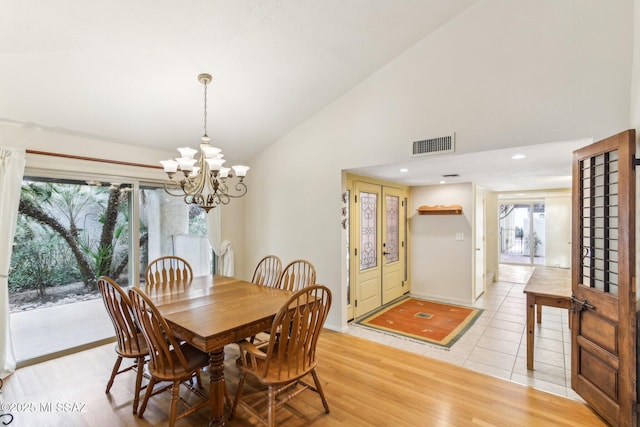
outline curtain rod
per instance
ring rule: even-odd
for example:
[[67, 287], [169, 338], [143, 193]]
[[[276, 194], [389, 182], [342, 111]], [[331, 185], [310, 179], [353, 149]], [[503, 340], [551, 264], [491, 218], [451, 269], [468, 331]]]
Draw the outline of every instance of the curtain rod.
[[162, 166], [158, 165], [159, 166], [145, 164], [128, 162], [122, 161], [97, 158], [81, 156], [58, 153], [47, 152], [43, 151], [31, 150], [27, 149], [25, 153], [32, 154], [59, 157], [80, 160], [84, 160], [105, 163], [122, 165], [129, 166], [149, 168], [158, 169], [162, 169]]

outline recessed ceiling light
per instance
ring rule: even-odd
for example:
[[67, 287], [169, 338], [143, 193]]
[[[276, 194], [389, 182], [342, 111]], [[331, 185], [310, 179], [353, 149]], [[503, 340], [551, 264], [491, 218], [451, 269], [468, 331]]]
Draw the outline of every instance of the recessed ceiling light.
[[526, 158], [526, 155], [522, 154], [516, 154], [512, 156], [513, 161], [514, 160], [518, 160]]
[[401, 174], [402, 173], [405, 173], [409, 171], [409, 169], [407, 168], [404, 168], [400, 169]]
[[440, 184], [444, 184], [447, 183], [443, 180], [439, 181]]

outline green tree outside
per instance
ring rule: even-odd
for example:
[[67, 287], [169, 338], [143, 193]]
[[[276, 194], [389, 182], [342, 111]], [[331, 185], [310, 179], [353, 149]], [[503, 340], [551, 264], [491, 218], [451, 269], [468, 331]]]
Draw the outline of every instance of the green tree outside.
[[[95, 289], [97, 276], [106, 275], [118, 279], [127, 267], [129, 259], [129, 188], [118, 185], [106, 187], [59, 183], [23, 181], [22, 191], [9, 282], [10, 291], [37, 290], [39, 296], [45, 295], [47, 288], [81, 280], [86, 288]], [[144, 232], [140, 244], [145, 246], [147, 236]]]

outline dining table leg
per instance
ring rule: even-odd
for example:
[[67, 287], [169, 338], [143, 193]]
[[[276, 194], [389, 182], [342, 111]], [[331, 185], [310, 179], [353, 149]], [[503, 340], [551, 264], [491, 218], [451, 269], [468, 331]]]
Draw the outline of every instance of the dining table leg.
[[526, 317], [527, 339], [526, 355], [527, 357], [527, 370], [533, 370], [534, 360], [534, 340], [535, 332], [536, 300], [536, 296], [531, 293], [527, 293], [526, 299], [527, 299]]
[[224, 415], [225, 399], [225, 389], [226, 387], [224, 375], [224, 348], [219, 348], [209, 353], [210, 396], [211, 414], [211, 418], [209, 426], [221, 426], [225, 425]]

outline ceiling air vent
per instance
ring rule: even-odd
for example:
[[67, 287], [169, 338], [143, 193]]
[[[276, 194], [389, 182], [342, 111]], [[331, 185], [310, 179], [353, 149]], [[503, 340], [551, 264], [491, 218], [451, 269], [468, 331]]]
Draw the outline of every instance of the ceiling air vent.
[[451, 134], [451, 135], [417, 141], [413, 141], [413, 157], [423, 156], [436, 154], [453, 153], [454, 151], [455, 134]]

